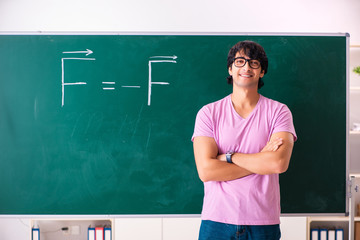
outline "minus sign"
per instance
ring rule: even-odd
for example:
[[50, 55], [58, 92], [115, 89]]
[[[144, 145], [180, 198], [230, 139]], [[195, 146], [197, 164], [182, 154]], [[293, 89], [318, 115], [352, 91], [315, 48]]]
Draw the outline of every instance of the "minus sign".
[[103, 90], [114, 90], [116, 88], [103, 88]]
[[124, 88], [140, 88], [140, 86], [121, 86]]

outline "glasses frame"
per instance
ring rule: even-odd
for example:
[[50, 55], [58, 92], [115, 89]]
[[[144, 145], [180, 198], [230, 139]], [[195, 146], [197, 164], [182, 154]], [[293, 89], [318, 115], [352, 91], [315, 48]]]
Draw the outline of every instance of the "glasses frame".
[[[249, 67], [253, 69], [259, 69], [261, 66], [261, 62], [259, 60], [253, 59], [247, 59], [243, 57], [237, 57], [233, 59], [234, 66], [240, 68], [240, 67], [244, 67], [248, 61], [249, 64]], [[235, 65], [235, 61], [238, 59], [242, 59], [246, 61], [245, 62], [242, 66], [239, 66]], [[255, 67], [252, 66], [250, 61], [257, 61], [259, 62], [259, 66], [255, 68]]]

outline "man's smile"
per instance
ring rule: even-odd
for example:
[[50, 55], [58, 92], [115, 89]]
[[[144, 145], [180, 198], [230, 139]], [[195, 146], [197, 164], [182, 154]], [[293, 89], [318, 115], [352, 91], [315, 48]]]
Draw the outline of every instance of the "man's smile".
[[252, 75], [246, 74], [238, 74], [242, 77], [244, 77], [248, 78], [252, 77]]

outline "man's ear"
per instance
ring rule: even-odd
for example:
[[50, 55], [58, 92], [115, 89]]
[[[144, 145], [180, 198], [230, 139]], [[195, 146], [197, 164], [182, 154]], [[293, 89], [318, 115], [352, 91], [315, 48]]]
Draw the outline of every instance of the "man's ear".
[[264, 78], [263, 77], [265, 73], [265, 70], [261, 70], [260, 74], [260, 78]]
[[229, 75], [233, 76], [232, 75], [232, 67], [231, 65], [228, 69]]

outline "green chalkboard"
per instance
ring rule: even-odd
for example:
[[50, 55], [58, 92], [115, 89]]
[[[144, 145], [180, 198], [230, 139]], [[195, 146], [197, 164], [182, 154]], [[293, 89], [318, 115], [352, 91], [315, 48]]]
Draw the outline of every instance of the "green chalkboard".
[[200, 214], [202, 204], [203, 186], [197, 175], [191, 141], [196, 113], [204, 105], [230, 94], [233, 89], [226, 82], [226, 59], [228, 50], [238, 41], [247, 39], [256, 41], [263, 45], [269, 57], [269, 72], [264, 78], [265, 86], [259, 91], [265, 96], [286, 103], [292, 111], [298, 137], [288, 171], [280, 176], [282, 213], [346, 213], [346, 120], [346, 83], [347, 35], [324, 36], [312, 35], [183, 35], [130, 35], [108, 34], [92, 35], [2, 34], [0, 40], [0, 214], [108, 214], [112, 215], [153, 214]]

